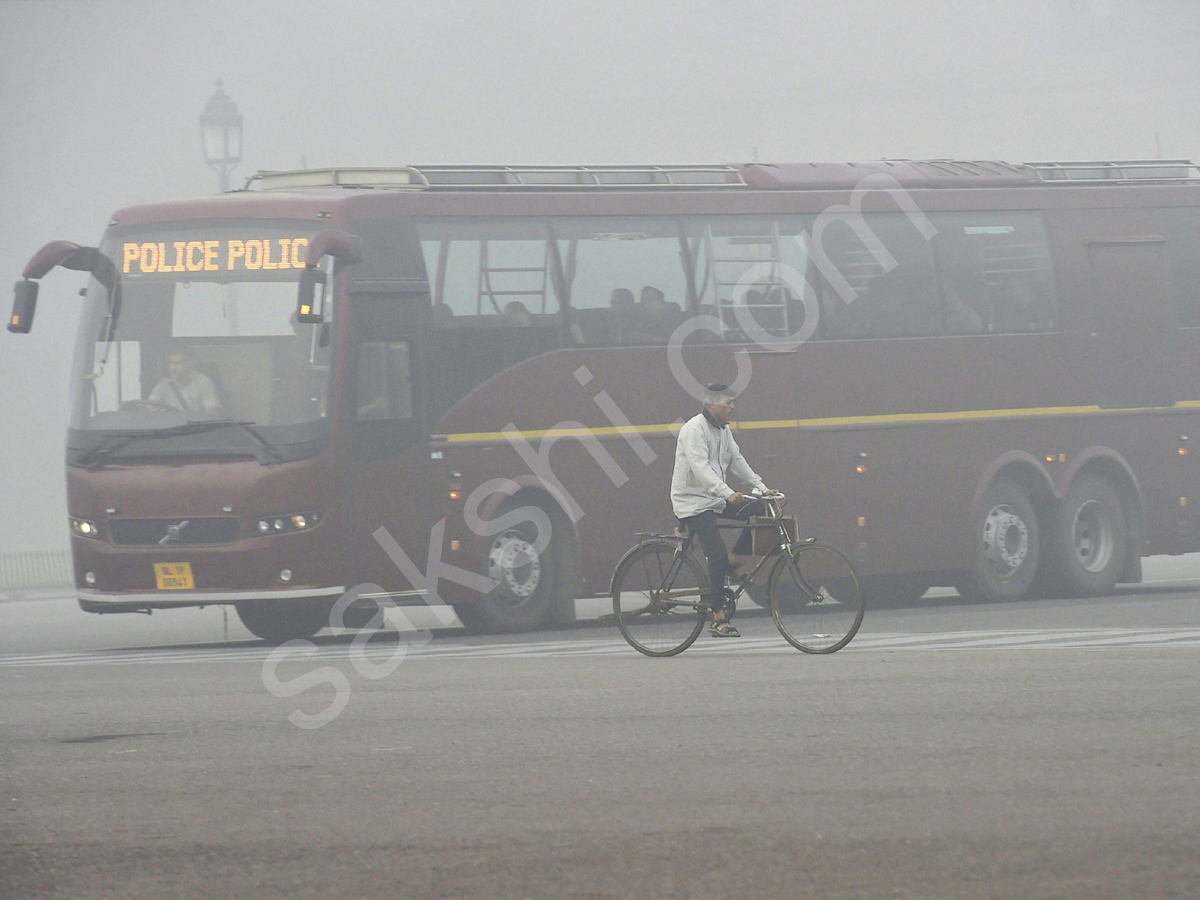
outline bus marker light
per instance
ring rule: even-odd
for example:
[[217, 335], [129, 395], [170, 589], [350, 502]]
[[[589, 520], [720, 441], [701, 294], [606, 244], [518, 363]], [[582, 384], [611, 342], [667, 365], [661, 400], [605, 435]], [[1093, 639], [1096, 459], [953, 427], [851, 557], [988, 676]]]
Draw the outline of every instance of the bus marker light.
[[858, 526], [861, 527], [865, 527], [865, 517], [859, 517], [858, 520]]
[[1059, 462], [1066, 462], [1066, 454], [1064, 453], [1060, 453], [1059, 458]]
[[461, 542], [458, 540], [452, 540], [450, 546], [451, 546], [451, 550], [455, 551], [459, 550], [461, 546]]
[[1187, 499], [1186, 497], [1182, 497], [1181, 496], [1179, 505], [1182, 507], [1186, 507], [1187, 505]]
[[863, 475], [866, 471], [866, 467], [860, 464], [856, 468], [856, 472]]
[[96, 578], [95, 573], [91, 571], [87, 571], [84, 576], [85, 582], [90, 586], [94, 586], [96, 582]]
[[1053, 463], [1055, 458], [1051, 455], [1047, 455], [1046, 458], [1046, 462], [1049, 463]]
[[452, 500], [458, 500], [460, 495], [458, 491], [453, 490], [449, 492], [449, 498]]
[[292, 578], [292, 572], [289, 568], [284, 568], [280, 570], [279, 576], [280, 580], [284, 582], [289, 582]]
[[1189, 453], [1188, 452], [1187, 448], [1182, 447], [1178, 449], [1178, 454], [1181, 456], [1185, 456]]

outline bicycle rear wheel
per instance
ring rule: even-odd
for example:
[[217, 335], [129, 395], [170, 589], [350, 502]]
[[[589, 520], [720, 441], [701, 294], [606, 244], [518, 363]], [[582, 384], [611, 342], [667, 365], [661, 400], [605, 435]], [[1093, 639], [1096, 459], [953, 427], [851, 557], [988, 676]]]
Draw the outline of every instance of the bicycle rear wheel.
[[681, 652], [693, 643], [702, 631], [709, 609], [707, 579], [703, 569], [690, 553], [677, 551], [677, 545], [669, 541], [646, 542], [630, 551], [618, 565], [613, 581], [612, 591], [614, 614], [623, 637], [637, 650], [651, 657], [671, 656]]
[[849, 643], [859, 629], [865, 610], [864, 594], [858, 577], [850, 561], [834, 547], [818, 543], [805, 545], [790, 553], [785, 551], [772, 569], [768, 585], [768, 593], [773, 618], [780, 633], [791, 645], [806, 653], [825, 654], [835, 652]]

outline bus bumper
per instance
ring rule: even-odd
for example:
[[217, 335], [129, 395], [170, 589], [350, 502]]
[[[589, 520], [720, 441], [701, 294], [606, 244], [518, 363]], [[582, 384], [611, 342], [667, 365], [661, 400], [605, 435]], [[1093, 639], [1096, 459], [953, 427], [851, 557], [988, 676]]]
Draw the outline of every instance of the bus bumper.
[[281, 601], [311, 599], [335, 599], [346, 592], [346, 586], [314, 587], [279, 590], [207, 591], [181, 591], [168, 596], [161, 592], [110, 593], [80, 589], [76, 591], [79, 605], [84, 612], [103, 613], [136, 612], [154, 609], [183, 608], [222, 604], [234, 604], [245, 601]]

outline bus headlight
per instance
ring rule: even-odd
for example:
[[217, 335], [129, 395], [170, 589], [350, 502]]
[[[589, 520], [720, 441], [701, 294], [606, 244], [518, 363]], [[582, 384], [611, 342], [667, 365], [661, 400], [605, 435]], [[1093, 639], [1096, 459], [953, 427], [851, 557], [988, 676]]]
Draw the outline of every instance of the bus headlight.
[[72, 534], [76, 536], [93, 539], [99, 539], [99, 534], [98, 529], [95, 523], [89, 520], [75, 517], [70, 517], [70, 522]]
[[292, 533], [310, 530], [318, 525], [322, 519], [324, 514], [320, 511], [303, 511], [262, 517], [256, 521], [253, 531], [255, 535], [262, 536], [276, 534]]

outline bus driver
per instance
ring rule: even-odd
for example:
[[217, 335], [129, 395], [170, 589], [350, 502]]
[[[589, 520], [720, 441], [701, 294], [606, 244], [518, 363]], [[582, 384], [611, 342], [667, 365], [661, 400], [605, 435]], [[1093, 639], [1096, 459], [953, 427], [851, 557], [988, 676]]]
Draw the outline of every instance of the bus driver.
[[678, 534], [693, 533], [698, 536], [707, 558], [714, 614], [710, 632], [715, 637], [741, 637], [729, 620], [734, 612], [731, 592], [725, 587], [727, 574], [738, 569], [752, 550], [750, 528], [743, 529], [730, 556], [718, 528], [717, 518], [745, 520], [764, 511], [762, 503], [733, 490], [726, 482], [727, 471], [766, 495], [775, 495], [744, 459], [728, 426], [735, 406], [735, 393], [723, 382], [706, 385], [703, 411], [681, 426], [678, 437], [671, 491], [672, 506], [679, 523]]
[[180, 347], [170, 353], [168, 360], [168, 375], [162, 378], [147, 399], [148, 402], [190, 413], [213, 416], [220, 415], [221, 406], [214, 382], [206, 375], [196, 370], [194, 356], [190, 348]]

